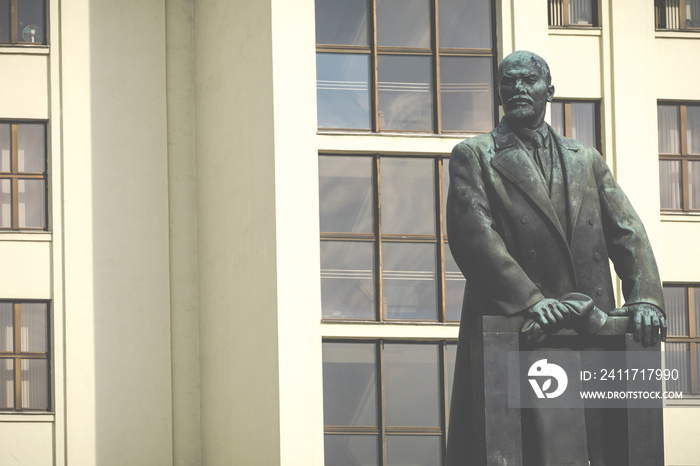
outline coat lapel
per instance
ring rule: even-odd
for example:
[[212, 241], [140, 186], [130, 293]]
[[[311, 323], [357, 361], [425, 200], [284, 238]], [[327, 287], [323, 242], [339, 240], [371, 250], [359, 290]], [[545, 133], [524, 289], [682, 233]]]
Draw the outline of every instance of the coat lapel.
[[576, 222], [583, 198], [583, 191], [587, 182], [587, 167], [579, 153], [579, 146], [574, 143], [570, 140], [563, 138], [555, 132], [551, 130], [555, 143], [558, 147], [561, 154], [562, 168], [567, 191], [569, 223], [569, 243], [571, 243]]
[[493, 133], [495, 149], [496, 153], [491, 162], [494, 168], [505, 177], [515, 184], [526, 196], [532, 200], [561, 235], [562, 239], [566, 242], [566, 236], [562, 228], [548, 194], [542, 175], [532, 158], [519, 142], [516, 135], [508, 128], [503, 120]]

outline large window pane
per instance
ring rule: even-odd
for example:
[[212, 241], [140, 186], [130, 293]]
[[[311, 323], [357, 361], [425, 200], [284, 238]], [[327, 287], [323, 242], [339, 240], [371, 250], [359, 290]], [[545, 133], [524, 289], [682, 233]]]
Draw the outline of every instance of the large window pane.
[[46, 199], [45, 180], [18, 180], [19, 224], [19, 228], [44, 228], [46, 223], [46, 210], [45, 205]]
[[687, 292], [685, 287], [673, 286], [664, 286], [663, 291], [668, 328], [667, 331], [669, 336], [689, 336], [688, 317], [688, 305]]
[[45, 143], [45, 124], [18, 124], [18, 172], [44, 172], [46, 168]]
[[378, 442], [378, 435], [325, 435], [324, 449], [326, 466], [372, 466], [379, 465]]
[[431, 44], [430, 31], [430, 0], [376, 0], [377, 20], [377, 42], [379, 46], [418, 47], [429, 48]]
[[10, 27], [11, 29], [10, 16], [10, 0], [0, 0], [0, 42], [10, 42], [11, 38], [11, 34]]
[[384, 349], [385, 366], [386, 426], [440, 426], [440, 402], [438, 360], [438, 346], [434, 344], [387, 344]]
[[440, 47], [457, 48], [483, 48], [490, 49], [492, 45], [491, 28], [491, 6], [489, 0], [440, 0], [439, 5], [440, 33]]
[[700, 161], [688, 161], [688, 170], [689, 208], [692, 210], [696, 210], [700, 209]]
[[437, 320], [436, 245], [431, 243], [405, 243], [383, 242], [383, 282], [385, 318], [399, 320]]
[[586, 25], [590, 25], [594, 24], [594, 12], [592, 0], [569, 0], [569, 6], [570, 24]]
[[317, 53], [317, 86], [318, 126], [324, 128], [361, 129], [370, 129], [369, 80], [369, 55], [363, 54], [343, 54]]
[[445, 243], [445, 279], [446, 315], [448, 321], [460, 321], [461, 317], [462, 303], [466, 281], [462, 273], [456, 263], [450, 251], [449, 244]]
[[14, 359], [0, 359], [0, 408], [13, 409], [15, 408], [15, 389], [14, 376], [15, 378], [14, 369]]
[[5, 172], [11, 172], [11, 124], [0, 123], [0, 171]]
[[418, 436], [414, 435], [406, 436], [388, 435], [386, 440], [387, 450], [387, 464], [394, 466], [438, 466], [442, 465], [441, 452], [442, 454], [441, 440], [441, 436]]
[[402, 130], [421, 130], [428, 131], [433, 129], [432, 94], [433, 83], [431, 69], [432, 58], [427, 56], [379, 55], [378, 60], [378, 81], [379, 129]]
[[667, 342], [665, 345], [665, 358], [666, 368], [670, 370], [676, 369], [679, 374], [678, 380], [668, 380], [666, 383], [666, 391], [680, 391], [691, 392], [690, 369], [689, 344], [683, 343], [671, 343]]
[[402, 233], [421, 234], [435, 234], [435, 210], [434, 163], [432, 159], [415, 159], [383, 157], [381, 161], [381, 175], [382, 233], [387, 234], [398, 234]]
[[343, 343], [325, 342], [323, 348], [324, 424], [336, 426], [377, 426], [377, 388], [375, 344], [367, 343]]
[[319, 156], [320, 227], [322, 232], [336, 232], [371, 233], [373, 225], [373, 210], [374, 202], [372, 194], [372, 158], [368, 157], [348, 156]]
[[660, 168], [660, 203], [662, 209], [681, 210], [682, 187], [681, 182], [681, 161], [676, 161], [662, 160], [659, 162]]
[[595, 104], [591, 102], [571, 102], [571, 129], [572, 131], [571, 138], [593, 147], [597, 146], [596, 136], [595, 111]]
[[687, 120], [687, 133], [688, 153], [693, 154], [700, 154], [700, 106], [686, 106]]
[[46, 303], [35, 303], [27, 302], [21, 304], [21, 351], [26, 352], [48, 352], [48, 315]]
[[336, 241], [321, 241], [321, 280], [322, 308], [323, 318], [344, 318], [367, 319], [375, 319], [374, 268], [374, 243], [370, 242]]
[[7, 302], [0, 302], [0, 351], [6, 352], [10, 352], [14, 351], [14, 307], [13, 303]]
[[321, 44], [368, 45], [367, 0], [316, 0], [315, 4], [316, 12], [316, 43]]
[[48, 375], [48, 361], [45, 359], [21, 359], [22, 381], [22, 408], [44, 409], [48, 409], [48, 390], [49, 386]]
[[670, 105], [658, 105], [658, 130], [659, 152], [663, 154], [680, 154], [680, 136], [679, 111], [678, 106]]
[[45, 34], [44, 36], [45, 15], [44, 10], [45, 4], [45, 0], [20, 0], [17, 2], [18, 10], [18, 42], [40, 43], [44, 42]]
[[686, 27], [696, 28], [700, 28], [700, 0], [686, 0]]
[[440, 58], [441, 66], [442, 129], [446, 131], [462, 131], [485, 132], [489, 131], [493, 128], [494, 118], [494, 108], [491, 82], [493, 81], [491, 64], [493, 59], [485, 57], [452, 57], [444, 56]]
[[0, 179], [0, 228], [12, 228], [12, 181], [9, 179]]

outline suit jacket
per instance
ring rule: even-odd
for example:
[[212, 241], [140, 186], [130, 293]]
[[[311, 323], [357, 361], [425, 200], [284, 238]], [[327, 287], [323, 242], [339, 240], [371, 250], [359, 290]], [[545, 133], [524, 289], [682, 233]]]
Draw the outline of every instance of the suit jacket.
[[649, 303], [663, 309], [663, 295], [657, 267], [644, 227], [629, 201], [616, 182], [603, 158], [595, 149], [559, 135], [550, 127], [554, 155], [560, 154], [568, 217], [566, 226], [562, 228], [537, 165], [504, 119], [494, 131], [464, 141], [455, 147], [450, 158], [450, 185], [447, 204], [447, 226], [450, 248], [457, 263], [467, 279], [454, 380], [448, 448], [448, 465], [463, 465], [473, 450], [471, 443], [479, 436], [472, 426], [470, 337], [475, 333], [475, 317], [479, 315], [516, 315], [545, 297], [558, 299], [568, 293], [581, 293], [590, 297], [602, 312], [609, 312], [615, 307], [609, 259], [613, 261], [616, 273], [621, 277], [626, 304]]

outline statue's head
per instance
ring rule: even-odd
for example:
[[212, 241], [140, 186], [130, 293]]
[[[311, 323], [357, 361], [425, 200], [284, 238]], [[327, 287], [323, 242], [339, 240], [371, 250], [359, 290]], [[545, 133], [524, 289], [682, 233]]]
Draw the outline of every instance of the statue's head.
[[534, 53], [526, 51], [516, 51], [505, 57], [499, 66], [498, 73], [498, 89], [500, 100], [509, 123], [515, 126], [535, 128], [542, 124], [546, 110], [546, 103], [552, 100], [554, 93], [554, 88], [551, 84], [551, 77], [549, 68], [544, 59]]

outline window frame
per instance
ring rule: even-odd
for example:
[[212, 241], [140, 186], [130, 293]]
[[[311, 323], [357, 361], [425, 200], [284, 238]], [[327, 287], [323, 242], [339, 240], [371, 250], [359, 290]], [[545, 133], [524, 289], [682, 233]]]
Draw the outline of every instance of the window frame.
[[[548, 8], [548, 28], [580, 28], [584, 29], [599, 28], [600, 21], [599, 14], [599, 4], [598, 0], [590, 0], [593, 11], [592, 14], [593, 20], [591, 24], [587, 24], [571, 23], [570, 18], [570, 0], [548, 0], [547, 4]], [[554, 3], [559, 3], [561, 6], [561, 24], [553, 24], [556, 13], [552, 11]]]
[[21, 0], [10, 0], [10, 19], [9, 23], [10, 29], [10, 42], [0, 42], [0, 46], [27, 46], [29, 47], [44, 46], [48, 45], [49, 4], [46, 0], [42, 2], [44, 18], [44, 24], [39, 25], [43, 28], [43, 40], [40, 42], [28, 42], [20, 41], [18, 27], [19, 20], [18, 15], [18, 2]]
[[[447, 346], [454, 345], [456, 352], [457, 340], [444, 338], [438, 339], [398, 339], [376, 338], [370, 339], [344, 338], [323, 338], [322, 343], [343, 343], [350, 344], [354, 343], [373, 344], [375, 351], [375, 364], [377, 412], [377, 426], [344, 426], [326, 425], [324, 419], [324, 437], [328, 435], [376, 435], [379, 439], [377, 465], [388, 465], [386, 456], [387, 448], [386, 443], [387, 435], [408, 435], [441, 436], [441, 463], [445, 465], [447, 448], [447, 430], [449, 422], [450, 407], [448, 402], [450, 389], [449, 382]], [[387, 398], [385, 376], [386, 371], [385, 345], [390, 344], [421, 345], [438, 345], [438, 391], [439, 395], [440, 427], [418, 426], [386, 426], [386, 402]]]
[[[49, 189], [48, 166], [48, 122], [44, 120], [0, 120], [0, 124], [9, 124], [11, 136], [10, 163], [11, 167], [9, 172], [0, 171], [0, 180], [8, 179], [11, 180], [11, 227], [7, 228], [0, 227], [0, 233], [4, 232], [49, 231], [49, 201], [48, 197]], [[44, 139], [43, 143], [45, 172], [21, 172], [18, 170], [19, 150], [19, 124], [42, 124], [44, 128]], [[19, 227], [19, 180], [44, 180], [44, 227]]]
[[[0, 299], [0, 302], [9, 303], [13, 303], [13, 351], [0, 351], [0, 360], [12, 359], [14, 362], [14, 408], [0, 408], [0, 414], [17, 413], [49, 413], [53, 412], [52, 387], [51, 347], [52, 343], [51, 336], [51, 305], [50, 301], [44, 300], [20, 300]], [[43, 359], [47, 361], [47, 408], [22, 408], [22, 374], [21, 359]], [[37, 303], [46, 304], [47, 321], [46, 338], [46, 346], [47, 350], [44, 352], [30, 352], [21, 350], [21, 305], [25, 303]]]
[[687, 131], [687, 105], [700, 107], [700, 103], [671, 101], [657, 101], [657, 106], [677, 106], [679, 119], [679, 140], [680, 154], [674, 154], [658, 153], [659, 161], [677, 161], [681, 162], [681, 209], [674, 209], [661, 207], [661, 212], [666, 213], [679, 213], [683, 214], [694, 213], [700, 213], [700, 207], [696, 209], [690, 209], [690, 191], [688, 162], [693, 161], [700, 162], [700, 154], [690, 154], [688, 150]]
[[670, 288], [682, 288], [686, 291], [688, 326], [688, 335], [667, 335], [666, 343], [680, 343], [689, 345], [689, 356], [690, 372], [689, 376], [691, 388], [690, 394], [695, 395], [700, 395], [700, 385], [698, 379], [699, 372], [698, 369], [698, 358], [697, 349], [700, 344], [700, 335], [696, 331], [696, 320], [700, 317], [695, 314], [695, 305], [696, 299], [700, 299], [700, 295], [695, 297], [695, 288], [700, 286], [700, 285], [686, 282], [679, 283], [671, 282], [665, 283], [662, 286]]
[[[700, 32], [700, 26], [693, 26], [689, 27], [687, 26], [686, 5], [686, 0], [678, 0], [679, 4], [678, 8], [679, 12], [678, 16], [679, 26], [678, 28], [672, 28], [668, 27], [668, 23], [665, 11], [666, 0], [655, 0], [654, 8], [655, 18], [655, 29], [658, 31], [677, 31]], [[661, 27], [662, 21], [667, 27]]]
[[[456, 130], [442, 130], [440, 57], [491, 57], [493, 121], [494, 128], [499, 120], [496, 83], [497, 69], [496, 6], [494, 0], [489, 0], [491, 22], [490, 23], [492, 49], [439, 47], [439, 19], [438, 0], [430, 0], [430, 12], [431, 44], [430, 48], [414, 47], [379, 46], [377, 42], [377, 11], [376, 0], [366, 0], [368, 5], [368, 23], [369, 45], [316, 44], [316, 53], [360, 54], [369, 55], [369, 79], [370, 129], [316, 127], [319, 133], [350, 132], [379, 134], [388, 133], [453, 134], [478, 134], [482, 131]], [[379, 111], [379, 69], [378, 65], [379, 57], [392, 55], [405, 56], [426, 56], [432, 58], [431, 75], [434, 85], [431, 93], [433, 120], [431, 130], [381, 129], [380, 124], [382, 117]]]
[[[322, 151], [318, 156], [343, 156], [372, 157], [372, 167], [373, 233], [320, 232], [320, 241], [358, 241], [372, 243], [374, 248], [374, 297], [375, 315], [373, 319], [368, 319], [341, 317], [322, 317], [323, 322], [389, 322], [436, 323], [459, 324], [459, 320], [448, 320], [447, 301], [447, 262], [446, 258], [448, 241], [446, 228], [445, 203], [446, 195], [444, 183], [445, 169], [445, 161], [449, 161], [449, 155], [441, 154], [365, 153], [359, 152], [345, 153]], [[437, 319], [433, 320], [419, 319], [386, 319], [383, 303], [383, 284], [384, 280], [383, 257], [383, 243], [399, 243], [436, 244], [436, 287], [437, 301], [436, 305]], [[381, 217], [381, 162], [382, 158], [431, 159], [433, 163], [435, 234], [419, 234], [383, 233]]]

